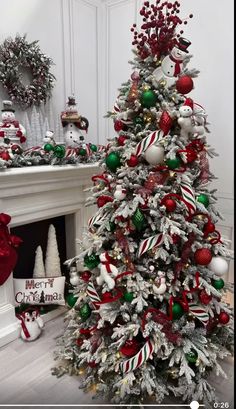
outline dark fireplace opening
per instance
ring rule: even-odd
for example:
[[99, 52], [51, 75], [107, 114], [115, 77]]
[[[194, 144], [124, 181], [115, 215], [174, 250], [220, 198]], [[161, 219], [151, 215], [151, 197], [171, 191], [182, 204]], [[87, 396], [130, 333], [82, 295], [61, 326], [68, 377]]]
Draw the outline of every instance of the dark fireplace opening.
[[13, 278], [30, 278], [33, 276], [33, 272], [35, 259], [35, 252], [37, 247], [41, 246], [45, 262], [49, 226], [52, 224], [55, 228], [61, 267], [61, 272], [67, 276], [68, 272], [64, 264], [67, 258], [66, 249], [66, 235], [65, 216], [60, 216], [58, 217], [52, 218], [11, 228], [11, 234], [19, 236], [23, 241], [23, 242], [18, 249], [18, 261], [13, 273]]

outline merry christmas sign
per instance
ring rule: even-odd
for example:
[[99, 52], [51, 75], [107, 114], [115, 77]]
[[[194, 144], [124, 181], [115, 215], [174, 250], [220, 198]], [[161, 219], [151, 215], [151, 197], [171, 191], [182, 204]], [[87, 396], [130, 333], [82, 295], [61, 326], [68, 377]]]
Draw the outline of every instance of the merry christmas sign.
[[61, 277], [40, 278], [14, 279], [14, 288], [15, 304], [19, 305], [23, 303], [26, 304], [32, 304], [41, 305], [52, 304], [65, 305], [64, 293], [65, 281], [65, 277], [59, 276]]

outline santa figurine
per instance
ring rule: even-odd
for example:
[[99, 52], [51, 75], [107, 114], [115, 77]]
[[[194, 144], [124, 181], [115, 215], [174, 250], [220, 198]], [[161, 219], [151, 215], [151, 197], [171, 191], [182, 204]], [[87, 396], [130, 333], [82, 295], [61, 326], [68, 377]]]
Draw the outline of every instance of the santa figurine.
[[78, 111], [76, 101], [75, 103], [75, 98], [72, 96], [68, 98], [67, 106], [66, 110], [61, 113], [61, 120], [64, 131], [64, 135], [66, 147], [75, 148], [81, 147], [87, 133], [89, 125], [89, 121], [84, 117], [81, 116]]
[[183, 63], [187, 56], [189, 51], [186, 49], [191, 45], [190, 41], [182, 37], [180, 37], [175, 45], [172, 49], [169, 55], [166, 56], [162, 61], [161, 66], [154, 70], [153, 74], [155, 78], [158, 82], [162, 80], [165, 81], [166, 85], [169, 87], [175, 84], [176, 81], [181, 73], [183, 69]]
[[0, 142], [4, 143], [4, 139], [7, 139], [12, 143], [20, 145], [24, 143], [26, 140], [26, 131], [24, 127], [15, 119], [15, 115], [14, 113], [15, 111], [12, 106], [12, 102], [10, 101], [3, 101], [2, 118], [0, 124]]

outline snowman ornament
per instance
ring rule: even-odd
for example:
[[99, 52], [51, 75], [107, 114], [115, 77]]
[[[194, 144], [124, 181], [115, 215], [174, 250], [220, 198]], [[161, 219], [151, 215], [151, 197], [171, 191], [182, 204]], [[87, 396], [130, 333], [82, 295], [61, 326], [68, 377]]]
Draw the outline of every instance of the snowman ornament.
[[153, 74], [157, 82], [164, 80], [167, 86], [170, 87], [175, 84], [175, 83], [178, 78], [179, 74], [181, 74], [183, 67], [183, 63], [186, 58], [189, 51], [186, 49], [191, 45], [190, 41], [180, 36], [176, 45], [172, 49], [169, 55], [166, 56], [162, 61], [161, 66], [154, 70]]
[[64, 132], [64, 137], [66, 146], [72, 148], [78, 148], [84, 140], [88, 130], [89, 122], [86, 118], [81, 116], [78, 112], [77, 105], [74, 97], [68, 97], [67, 107], [66, 110], [61, 113], [61, 120]]
[[118, 200], [119, 201], [124, 200], [126, 198], [127, 190], [122, 187], [122, 185], [118, 185], [117, 184], [116, 189], [114, 193], [114, 198]]
[[158, 276], [155, 280], [153, 286], [153, 290], [155, 294], [159, 295], [163, 295], [166, 291], [167, 288], [166, 283], [165, 273], [161, 271], [158, 272]]
[[24, 127], [16, 120], [14, 112], [16, 112], [15, 111], [12, 106], [12, 102], [10, 101], [3, 101], [2, 117], [0, 123], [0, 143], [5, 141], [3, 141], [4, 138], [9, 139], [12, 143], [20, 145], [26, 141], [26, 131]]
[[201, 137], [204, 133], [205, 129], [203, 125], [195, 125], [193, 114], [194, 104], [193, 105], [193, 100], [191, 98], [187, 98], [184, 104], [179, 108], [179, 112], [180, 116], [178, 119], [178, 125], [179, 123], [181, 129], [180, 132], [180, 136], [184, 138], [186, 140], [189, 136], [190, 135], [196, 134]]
[[108, 253], [106, 252], [100, 254], [100, 264], [99, 266], [100, 270], [100, 274], [97, 278], [96, 280], [98, 285], [103, 285], [101, 284], [106, 283], [110, 291], [111, 290], [115, 287], [115, 282], [114, 278], [118, 275], [118, 269], [112, 264], [111, 259]]
[[71, 285], [75, 287], [79, 284], [79, 277], [77, 272], [77, 268], [75, 267], [71, 267], [69, 274], [70, 274], [70, 278], [69, 280]]
[[20, 335], [23, 340], [28, 342], [36, 340], [40, 335], [42, 331], [42, 329], [44, 325], [42, 318], [40, 316], [38, 311], [32, 311], [32, 314], [28, 311], [27, 311], [18, 316], [18, 319], [22, 320], [21, 321], [21, 331]]

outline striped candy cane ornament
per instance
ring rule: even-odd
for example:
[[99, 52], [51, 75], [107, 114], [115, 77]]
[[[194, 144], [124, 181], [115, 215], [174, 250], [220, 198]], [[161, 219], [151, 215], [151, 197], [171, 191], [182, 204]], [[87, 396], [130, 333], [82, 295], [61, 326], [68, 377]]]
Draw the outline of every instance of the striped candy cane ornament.
[[96, 307], [97, 307], [96, 303], [101, 301], [101, 300], [92, 282], [90, 282], [87, 287], [87, 293], [91, 301], [94, 305]]
[[191, 186], [188, 182], [183, 182], [185, 181], [181, 182], [181, 186], [180, 186], [183, 198], [184, 199], [186, 203], [186, 207], [187, 207], [190, 214], [191, 215], [195, 213], [196, 209], [195, 197], [194, 192]]

